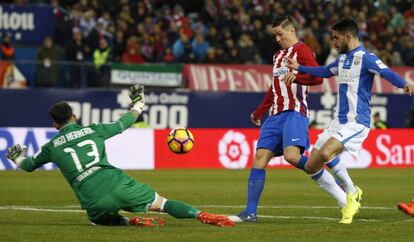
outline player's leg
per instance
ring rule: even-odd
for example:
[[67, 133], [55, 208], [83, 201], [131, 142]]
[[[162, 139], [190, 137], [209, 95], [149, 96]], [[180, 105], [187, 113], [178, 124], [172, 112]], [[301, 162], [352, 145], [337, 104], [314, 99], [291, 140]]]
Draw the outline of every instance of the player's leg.
[[335, 176], [339, 179], [340, 184], [344, 189], [347, 194], [356, 192], [356, 188], [350, 176], [346, 167], [342, 161], [341, 163], [341, 160], [339, 156], [337, 156], [325, 163], [327, 167], [329, 167], [332, 171]]
[[305, 165], [305, 169], [309, 176], [317, 183], [320, 188], [336, 199], [339, 207], [342, 208], [346, 206], [346, 195], [344, 191], [339, 187], [334, 178], [327, 170], [326, 171], [320, 161], [322, 160], [320, 152], [317, 148], [313, 148], [310, 155], [308, 160]]
[[[333, 150], [337, 147], [343, 147], [340, 151], [345, 150], [355, 157], [357, 157], [358, 153], [362, 146], [363, 141], [365, 140], [369, 132], [369, 128], [364, 126], [364, 125], [353, 122], [354, 123], [347, 123], [343, 125], [338, 125], [338, 130], [332, 133], [332, 137], [328, 141], [322, 148], [324, 149], [322, 153], [325, 162], [334, 157], [328, 155], [331, 153], [330, 150]], [[352, 223], [353, 217], [359, 210], [361, 203], [363, 191], [358, 187], [354, 185], [355, 191], [353, 192], [347, 192], [347, 203], [345, 207], [341, 209], [342, 215], [342, 219], [339, 223]]]
[[246, 209], [236, 215], [229, 216], [230, 219], [235, 222], [257, 222], [257, 209], [260, 198], [265, 184], [266, 172], [265, 168], [271, 158], [275, 155], [275, 151], [282, 143], [282, 134], [279, 128], [280, 115], [275, 116], [270, 116], [263, 124], [261, 128], [260, 135], [257, 145], [257, 149], [253, 161], [248, 180], [248, 188]]
[[283, 128], [283, 155], [285, 160], [296, 167], [303, 170], [308, 158], [302, 154], [309, 148], [309, 133], [308, 129], [309, 123], [309, 119], [306, 117], [295, 111], [287, 113], [287, 117], [284, 123]]
[[128, 223], [128, 218], [124, 217], [119, 214], [119, 208], [116, 203], [111, 194], [108, 194], [102, 198], [98, 201], [94, 203], [87, 208], [87, 214], [90, 221], [92, 225], [104, 225], [108, 226], [127, 225]]
[[234, 223], [228, 217], [221, 215], [207, 213], [199, 210], [188, 204], [181, 201], [175, 200], [169, 200], [157, 194], [156, 195], [154, 202], [147, 208], [151, 211], [155, 211], [164, 212], [168, 214], [173, 217], [181, 219], [186, 218], [197, 218], [200, 222], [217, 226], [224, 227], [233, 227]]

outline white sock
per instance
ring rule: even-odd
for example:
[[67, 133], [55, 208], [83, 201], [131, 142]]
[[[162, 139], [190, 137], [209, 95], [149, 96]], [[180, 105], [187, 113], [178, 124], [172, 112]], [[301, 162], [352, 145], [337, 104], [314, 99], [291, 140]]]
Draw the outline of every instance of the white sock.
[[350, 176], [349, 175], [347, 170], [344, 164], [339, 160], [340, 159], [336, 157], [330, 161], [325, 163], [328, 167], [332, 169], [334, 175], [338, 177], [340, 180], [345, 189], [347, 194], [351, 193], [351, 194], [356, 192], [356, 189]]
[[346, 193], [336, 184], [335, 180], [331, 174], [327, 171], [325, 169], [321, 169], [321, 170], [313, 174], [309, 174], [312, 179], [315, 180], [320, 187], [329, 194], [336, 199], [340, 208], [344, 207], [346, 204]]

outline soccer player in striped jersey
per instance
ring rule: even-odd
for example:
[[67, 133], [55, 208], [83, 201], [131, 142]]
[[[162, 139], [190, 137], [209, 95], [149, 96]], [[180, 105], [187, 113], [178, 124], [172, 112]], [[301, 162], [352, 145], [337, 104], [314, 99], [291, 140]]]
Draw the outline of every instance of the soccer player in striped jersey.
[[51, 161], [58, 166], [69, 184], [74, 191], [83, 209], [87, 211], [88, 217], [92, 224], [107, 225], [124, 225], [128, 224], [142, 226], [150, 226], [163, 225], [165, 221], [161, 218], [150, 218], [134, 217], [129, 220], [118, 213], [120, 209], [131, 212], [142, 212], [153, 211], [164, 212], [176, 218], [194, 218], [203, 223], [224, 227], [231, 227], [235, 224], [225, 216], [205, 213], [181, 201], [167, 199], [158, 194], [151, 186], [137, 181], [119, 169], [113, 166], [108, 162], [105, 147], [105, 140], [123, 132], [134, 123], [145, 107], [145, 103], [143, 86], [137, 85], [131, 88], [131, 110], [126, 113], [115, 122], [107, 124], [94, 124], [84, 127], [77, 124], [71, 108], [67, 102], [58, 102], [52, 106], [49, 112], [54, 121], [54, 127], [58, 129], [59, 133], [43, 146], [40, 151], [32, 157], [26, 157], [26, 147], [19, 145], [9, 147], [7, 157], [23, 170], [30, 172]]
[[[293, 72], [286, 66], [287, 58], [293, 58], [303, 65], [318, 66], [313, 52], [306, 44], [298, 40], [293, 22], [290, 16], [280, 16], [273, 19], [272, 30], [281, 49], [273, 57], [273, 81], [267, 93], [259, 107], [251, 115], [251, 121], [259, 127], [263, 116], [270, 108], [270, 114], [261, 127], [260, 135], [248, 182], [247, 204], [246, 209], [237, 215], [228, 216], [234, 222], [257, 222], [257, 207], [265, 182], [265, 168], [273, 156], [283, 156], [285, 160], [298, 168], [303, 170], [308, 157], [303, 156], [303, 152], [309, 148], [308, 127], [308, 105], [307, 101], [308, 85], [317, 85], [322, 83], [322, 78], [314, 77], [307, 74], [299, 74], [295, 71]], [[346, 195], [337, 184], [331, 174], [327, 171], [322, 179], [317, 178], [322, 189], [334, 195], [341, 207], [346, 205]], [[326, 164], [332, 169], [341, 168], [343, 175], [352, 182], [345, 167], [339, 161], [339, 157]]]
[[[340, 54], [334, 62], [326, 66], [316, 67], [299, 63], [293, 58], [288, 59], [287, 66], [296, 70], [300, 73], [327, 78], [336, 75], [338, 83], [338, 90], [337, 101], [334, 114], [334, 118], [327, 129], [319, 136], [315, 145], [305, 166], [305, 169], [308, 174], [315, 176], [323, 176], [323, 167], [324, 163], [346, 150], [356, 157], [363, 143], [368, 135], [370, 128], [370, 102], [374, 76], [379, 75], [395, 86], [401, 88], [410, 95], [414, 93], [414, 86], [407, 84], [406, 81], [399, 76], [384, 64], [377, 56], [363, 48], [358, 38], [358, 25], [350, 18], [343, 18], [333, 25], [331, 32], [331, 37], [333, 44]], [[352, 223], [353, 217], [358, 211], [361, 205], [360, 200], [363, 191], [356, 186], [354, 191], [348, 192], [346, 206], [341, 209], [342, 215], [341, 223], [347, 224]]]

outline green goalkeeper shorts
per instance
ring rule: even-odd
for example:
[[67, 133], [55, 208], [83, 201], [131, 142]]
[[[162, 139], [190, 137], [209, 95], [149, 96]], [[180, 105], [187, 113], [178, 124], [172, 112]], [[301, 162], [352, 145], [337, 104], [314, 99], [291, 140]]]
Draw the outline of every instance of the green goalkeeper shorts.
[[147, 212], [149, 205], [153, 203], [155, 199], [155, 190], [150, 186], [146, 184], [138, 182], [131, 177], [125, 174], [120, 179], [119, 185], [114, 188], [111, 192], [92, 205], [86, 210], [90, 221], [96, 224], [105, 225], [116, 225], [120, 223], [119, 215], [118, 213], [120, 209], [131, 212]]

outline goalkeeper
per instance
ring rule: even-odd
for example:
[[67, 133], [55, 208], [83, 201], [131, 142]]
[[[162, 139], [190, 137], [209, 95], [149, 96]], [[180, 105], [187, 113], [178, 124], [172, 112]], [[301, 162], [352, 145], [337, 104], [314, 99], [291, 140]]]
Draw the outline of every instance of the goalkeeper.
[[18, 144], [9, 148], [7, 157], [23, 170], [30, 172], [49, 162], [56, 164], [75, 193], [83, 209], [87, 211], [88, 218], [92, 224], [107, 225], [132, 225], [147, 226], [164, 225], [165, 221], [161, 218], [154, 217], [150, 218], [134, 217], [129, 219], [119, 214], [120, 209], [131, 212], [144, 212], [151, 211], [164, 212], [176, 218], [194, 218], [204, 223], [224, 227], [231, 227], [235, 224], [224, 216], [206, 213], [180, 201], [167, 199], [156, 193], [151, 186], [136, 181], [125, 173], [108, 162], [105, 149], [105, 140], [113, 136], [121, 133], [133, 124], [145, 107], [144, 89], [142, 85], [131, 86], [131, 109], [115, 122], [107, 124], [94, 124], [83, 127], [76, 123], [76, 118], [67, 102], [59, 102], [50, 107], [49, 114], [54, 119], [53, 126], [60, 132], [40, 149], [33, 157], [26, 157], [26, 147]]

